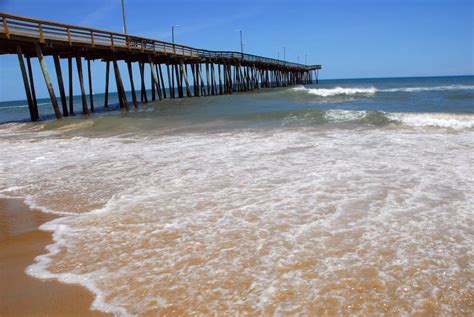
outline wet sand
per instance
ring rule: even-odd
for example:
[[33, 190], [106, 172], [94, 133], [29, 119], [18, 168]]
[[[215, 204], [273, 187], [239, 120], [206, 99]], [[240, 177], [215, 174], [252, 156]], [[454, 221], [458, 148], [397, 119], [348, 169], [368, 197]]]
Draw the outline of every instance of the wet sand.
[[51, 215], [47, 215], [36, 210], [32, 210], [19, 199], [0, 199], [0, 316], [4, 317], [9, 316], [107, 316], [107, 314], [90, 310], [90, 306], [93, 300], [93, 294], [83, 287], [63, 284], [53, 280], [41, 280], [30, 277], [25, 272], [25, 268], [32, 263], [37, 255], [44, 253], [44, 247], [52, 242], [51, 234], [38, 230], [39, 225], [55, 217]]

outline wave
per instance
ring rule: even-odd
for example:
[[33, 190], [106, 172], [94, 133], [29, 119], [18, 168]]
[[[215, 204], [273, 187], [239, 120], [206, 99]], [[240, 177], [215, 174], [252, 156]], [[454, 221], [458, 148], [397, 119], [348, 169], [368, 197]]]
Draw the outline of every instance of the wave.
[[290, 89], [293, 91], [303, 91], [309, 94], [324, 97], [336, 96], [341, 95], [355, 95], [360, 94], [371, 95], [375, 94], [378, 90], [374, 87], [364, 88], [345, 88], [341, 87], [329, 88], [308, 88], [301, 86]]
[[350, 123], [359, 125], [385, 126], [390, 125], [401, 125], [411, 127], [425, 127], [446, 128], [458, 130], [463, 129], [470, 129], [474, 128], [474, 114], [429, 113], [394, 113], [379, 111], [359, 111], [334, 109], [325, 111], [317, 110], [311, 110], [288, 113], [283, 119], [284, 125], [289, 126], [296, 125], [328, 124], [332, 124]]
[[379, 91], [386, 92], [413, 92], [434, 91], [440, 91], [461, 90], [473, 90], [474, 86], [470, 85], [448, 85], [444, 86], [439, 86], [417, 87], [409, 87], [399, 88], [385, 89]]
[[6, 109], [21, 108], [27, 108], [28, 106], [26, 103], [25, 105], [9, 106], [0, 106], [0, 110]]
[[433, 113], [391, 112], [378, 111], [352, 110], [333, 109], [329, 110], [310, 109], [305, 110], [270, 112], [265, 112], [248, 115], [230, 116], [225, 118], [225, 122], [234, 121], [245, 121], [247, 125], [251, 125], [251, 121], [263, 122], [267, 121], [271, 122], [280, 121], [282, 126], [292, 127], [303, 126], [316, 126], [324, 124], [333, 124], [337, 126], [346, 123], [358, 125], [386, 126], [387, 125], [399, 125], [415, 127], [432, 127], [456, 129], [467, 129], [474, 128], [474, 114]]
[[364, 124], [375, 125], [401, 124], [406, 126], [417, 127], [432, 127], [456, 129], [470, 129], [474, 128], [474, 114], [431, 113], [393, 113], [378, 111], [361, 111], [339, 110], [329, 110], [325, 112], [325, 118], [330, 122], [356, 122]]
[[457, 129], [470, 129], [474, 128], [474, 114], [461, 114], [439, 113], [391, 113], [386, 115], [392, 120], [398, 121], [406, 125], [416, 127], [435, 127]]
[[416, 87], [406, 87], [383, 89], [379, 89], [375, 87], [350, 87], [352, 88], [345, 87], [323, 88], [309, 88], [302, 86], [291, 88], [291, 91], [298, 92], [304, 92], [308, 94], [323, 97], [343, 96], [360, 95], [373, 95], [377, 93], [392, 92], [413, 92], [436, 91], [468, 90], [474, 90], [474, 86], [470, 85], [448, 85], [444, 86], [438, 86]]

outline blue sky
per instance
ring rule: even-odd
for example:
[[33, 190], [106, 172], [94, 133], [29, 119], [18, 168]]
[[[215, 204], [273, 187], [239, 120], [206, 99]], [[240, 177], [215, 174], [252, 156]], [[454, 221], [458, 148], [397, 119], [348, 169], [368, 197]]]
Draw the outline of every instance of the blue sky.
[[[323, 64], [322, 78], [349, 78], [452, 75], [474, 75], [474, 1], [440, 0], [423, 1], [419, 0], [337, 1], [256, 1], [164, 1], [126, 0], [127, 33], [171, 41], [171, 24], [181, 25], [176, 30], [176, 42], [196, 47], [217, 50], [240, 50], [239, 34], [234, 29], [242, 29], [244, 37], [244, 50], [249, 53], [272, 57], [283, 56], [283, 46], [286, 46], [286, 60], [303, 62], [306, 53], [308, 64]], [[0, 0], [0, 11], [8, 13], [109, 30], [122, 31], [121, 0], [83, 0], [79, 1], [59, 0]], [[0, 56], [0, 100], [25, 99], [16, 56]], [[104, 67], [98, 61], [93, 64], [93, 81], [95, 90], [103, 92]], [[39, 68], [35, 65], [37, 88], [39, 98], [47, 95]]]

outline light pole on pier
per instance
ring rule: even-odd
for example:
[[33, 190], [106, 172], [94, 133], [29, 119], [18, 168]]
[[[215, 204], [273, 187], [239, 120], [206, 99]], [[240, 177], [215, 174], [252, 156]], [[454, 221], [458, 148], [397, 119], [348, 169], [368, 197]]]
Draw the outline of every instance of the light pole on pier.
[[120, 1], [122, 2], [122, 7], [123, 23], [123, 33], [127, 34], [126, 23], [125, 11], [125, 7], [124, 0]]
[[174, 31], [175, 27], [179, 27], [179, 25], [172, 25], [172, 36], [173, 50], [174, 54], [176, 54], [175, 43], [175, 33]]
[[283, 46], [283, 60], [286, 61], [286, 48], [287, 47]]
[[305, 65], [307, 65], [307, 54], [305, 54]]
[[175, 27], [179, 27], [179, 25], [172, 25], [172, 42], [174, 45], [175, 41], [175, 33], [174, 31]]
[[241, 51], [242, 57], [244, 53], [243, 44], [243, 34], [242, 30], [237, 29], [234, 31], [238, 32], [236, 31], [240, 32], [240, 41]]

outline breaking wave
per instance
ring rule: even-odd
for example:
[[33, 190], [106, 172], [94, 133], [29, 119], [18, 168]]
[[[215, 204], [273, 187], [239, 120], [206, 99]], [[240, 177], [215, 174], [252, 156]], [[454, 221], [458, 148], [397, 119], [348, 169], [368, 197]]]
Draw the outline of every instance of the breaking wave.
[[301, 86], [290, 89], [293, 91], [303, 91], [309, 94], [325, 97], [335, 96], [342, 95], [355, 95], [360, 94], [371, 95], [375, 94], [378, 90], [374, 87], [364, 88], [345, 88], [341, 87], [329, 88], [308, 88]]
[[470, 129], [474, 128], [474, 114], [461, 114], [439, 113], [391, 113], [386, 116], [392, 120], [401, 122], [406, 125], [410, 126], [419, 127], [435, 127], [457, 129]]
[[226, 120], [233, 120], [246, 121], [248, 126], [252, 125], [248, 122], [257, 121], [262, 122], [279, 120], [282, 126], [307, 126], [330, 125], [339, 126], [346, 123], [357, 126], [362, 126], [366, 125], [373, 126], [382, 126], [393, 125], [409, 127], [431, 127], [457, 129], [469, 129], [474, 128], [474, 114], [433, 113], [394, 112], [355, 110], [348, 110], [336, 109], [326, 110], [315, 109], [311, 110], [305, 110], [274, 112], [261, 113], [244, 116], [227, 117]]
[[377, 93], [392, 92], [413, 92], [436, 91], [468, 90], [474, 90], [474, 86], [470, 85], [448, 85], [444, 86], [438, 86], [416, 87], [407, 87], [384, 89], [379, 89], [375, 87], [357, 87], [347, 88], [343, 87], [325, 88], [307, 88], [303, 86], [299, 86], [291, 89], [291, 91], [298, 92], [304, 92], [309, 94], [318, 96], [323, 97], [342, 96], [363, 95], [373, 95]]

